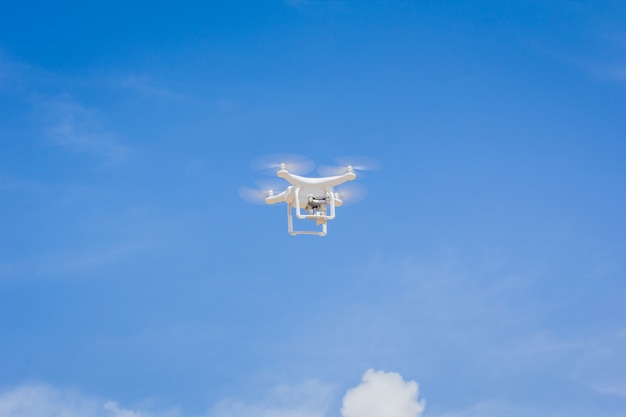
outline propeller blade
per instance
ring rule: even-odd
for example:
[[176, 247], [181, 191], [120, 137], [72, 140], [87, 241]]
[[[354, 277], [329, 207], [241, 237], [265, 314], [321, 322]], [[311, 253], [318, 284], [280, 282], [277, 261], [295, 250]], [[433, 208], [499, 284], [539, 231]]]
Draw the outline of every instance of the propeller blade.
[[353, 204], [362, 201], [367, 196], [368, 192], [367, 187], [359, 183], [352, 182], [339, 186], [335, 191], [341, 201], [345, 204]]
[[336, 176], [344, 174], [348, 172], [348, 166], [336, 166], [322, 165], [318, 167], [317, 171], [321, 176], [326, 177]]
[[303, 156], [294, 154], [271, 154], [269, 155], [264, 155], [257, 158], [252, 162], [252, 168], [256, 170], [265, 171], [272, 174], [280, 168], [281, 164], [285, 164], [285, 167], [288, 171], [298, 175], [303, 175], [312, 171], [315, 167], [315, 163], [311, 160]]
[[240, 197], [245, 201], [255, 204], [264, 204], [266, 198], [272, 190], [273, 194], [278, 194], [284, 190], [284, 184], [276, 181], [257, 181], [257, 187], [255, 188], [243, 186], [244, 187], [240, 187], [239, 192]]
[[253, 188], [249, 187], [240, 187], [239, 191], [239, 195], [244, 201], [255, 204], [263, 204], [267, 195], [266, 191]]
[[353, 167], [354, 170], [367, 171], [374, 171], [380, 169], [381, 165], [379, 161], [374, 158], [367, 156], [360, 155], [362, 156], [349, 156], [337, 158], [336, 161], [338, 165], [347, 166], [349, 165]]
[[371, 171], [380, 169], [381, 165], [376, 159], [365, 156], [348, 156], [335, 159], [336, 165], [330, 166], [320, 166], [317, 171], [323, 176], [332, 176], [341, 175], [349, 171], [349, 167], [356, 171]]

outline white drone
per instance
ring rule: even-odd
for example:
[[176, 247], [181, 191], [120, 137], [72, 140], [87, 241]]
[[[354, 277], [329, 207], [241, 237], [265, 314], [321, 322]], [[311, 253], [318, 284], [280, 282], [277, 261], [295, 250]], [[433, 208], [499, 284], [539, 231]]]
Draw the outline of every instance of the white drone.
[[[314, 178], [297, 175], [288, 170], [293, 164], [282, 162], [271, 166], [278, 168], [277, 176], [285, 180], [290, 184], [284, 191], [276, 193], [271, 187], [263, 191], [253, 191], [244, 187], [240, 191], [242, 198], [249, 200], [252, 193], [258, 199], [263, 198], [266, 204], [287, 203], [288, 215], [288, 233], [293, 236], [303, 234], [323, 236], [327, 235], [327, 221], [335, 219], [335, 208], [343, 205], [343, 200], [350, 192], [335, 191], [335, 187], [356, 179], [355, 169], [363, 169], [363, 167], [350, 165], [346, 165], [338, 169], [330, 169], [335, 172], [341, 172], [337, 175]], [[317, 227], [321, 225], [321, 229], [313, 230], [295, 230], [293, 216], [294, 211], [297, 219], [314, 221]], [[357, 190], [361, 196], [365, 194], [364, 188]], [[326, 172], [330, 172], [328, 167]]]

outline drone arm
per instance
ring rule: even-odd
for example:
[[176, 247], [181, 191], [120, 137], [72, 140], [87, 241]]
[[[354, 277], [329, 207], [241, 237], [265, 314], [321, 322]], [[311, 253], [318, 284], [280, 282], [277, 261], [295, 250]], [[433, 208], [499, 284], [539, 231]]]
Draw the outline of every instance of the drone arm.
[[341, 175], [327, 178], [324, 183], [326, 185], [332, 187], [342, 184], [348, 181], [351, 181], [357, 178], [355, 173], [351, 171]]
[[290, 191], [289, 189], [275, 195], [271, 195], [267, 197], [266, 196], [265, 202], [268, 204], [275, 204], [281, 202], [285, 202], [287, 199], [288, 192]]
[[284, 179], [290, 183], [292, 185], [297, 185], [298, 181], [298, 180], [295, 175], [290, 173], [285, 169], [282, 169], [277, 172], [277, 176]]

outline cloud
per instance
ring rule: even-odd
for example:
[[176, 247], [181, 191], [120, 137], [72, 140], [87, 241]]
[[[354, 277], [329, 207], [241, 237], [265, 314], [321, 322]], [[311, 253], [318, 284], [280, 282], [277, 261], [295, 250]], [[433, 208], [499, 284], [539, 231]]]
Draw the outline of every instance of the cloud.
[[106, 129], [102, 128], [95, 112], [83, 106], [70, 97], [44, 100], [43, 106], [46, 120], [45, 133], [56, 144], [75, 151], [85, 152], [100, 156], [110, 160], [118, 161], [127, 157], [130, 153], [130, 148], [120, 143], [116, 134]]
[[[115, 401], [107, 401], [70, 389], [59, 388], [40, 383], [23, 385], [0, 391], [0, 417], [47, 417], [51, 416], [74, 417], [179, 417], [185, 415], [176, 408], [158, 411], [123, 407]], [[333, 390], [331, 386], [314, 379], [297, 384], [281, 384], [270, 390], [262, 401], [251, 403], [230, 399], [221, 400], [205, 413], [203, 417], [325, 417], [336, 414], [330, 411], [333, 398]], [[424, 401], [418, 401], [418, 384], [412, 381], [404, 381], [399, 373], [376, 371], [370, 369], [364, 375], [360, 385], [349, 390], [344, 397], [341, 412], [344, 417], [421, 417], [424, 407]]]
[[[158, 411], [127, 408], [120, 405], [115, 401], [107, 401], [84, 394], [76, 390], [59, 388], [40, 383], [31, 383], [0, 391], [0, 417], [48, 417], [52, 416], [71, 417], [170, 417], [191, 416], [182, 413], [176, 408]], [[208, 417], [325, 417], [331, 401], [331, 387], [316, 380], [309, 380], [300, 384], [290, 385], [280, 385], [272, 389], [265, 401], [255, 404], [229, 400], [220, 401], [203, 416]]]
[[626, 51], [626, 34], [620, 30], [607, 33], [597, 30], [585, 37], [585, 43], [589, 43], [590, 47], [575, 46], [576, 42], [569, 42], [564, 46], [549, 45], [542, 41], [533, 42], [532, 45], [536, 50], [550, 58], [578, 69], [593, 79], [608, 82], [622, 83], [626, 82], [626, 62], [623, 58]]
[[55, 389], [43, 384], [28, 384], [6, 391], [0, 393], [0, 416], [5, 417], [47, 417], [52, 416], [75, 417], [105, 417], [106, 415], [97, 401], [86, 397], [72, 390], [63, 390]]
[[605, 339], [597, 343], [593, 349], [588, 349], [579, 359], [576, 365], [574, 373], [574, 378], [591, 389], [599, 393], [610, 396], [626, 398], [626, 329], [620, 329]]
[[500, 417], [504, 416], [509, 417], [524, 417], [528, 416], [539, 417], [569, 417], [573, 415], [577, 415], [575, 410], [549, 410], [541, 409], [527, 405], [515, 405], [498, 401], [480, 401], [466, 408], [452, 411], [444, 412], [435, 416], [438, 417]]
[[119, 406], [115, 401], [109, 401], [105, 403], [103, 408], [109, 412], [109, 417], [146, 417], [153, 416], [152, 414], [148, 414], [123, 408]]
[[0, 262], [0, 286], [10, 282], [32, 282], [38, 280], [52, 278], [67, 280], [82, 276], [85, 271], [93, 270], [116, 264], [132, 255], [153, 247], [153, 243], [145, 243], [138, 241], [121, 242], [113, 246], [97, 248], [85, 248], [78, 250], [61, 252], [57, 251], [49, 254], [32, 256], [5, 262]]
[[0, 417], [49, 417], [53, 416], [66, 417], [175, 417], [180, 415], [176, 409], [155, 413], [128, 409], [121, 407], [114, 401], [105, 401], [83, 394], [76, 390], [57, 388], [41, 383], [26, 384], [0, 392]]
[[598, 43], [592, 66], [592, 70], [599, 76], [607, 80], [613, 81], [621, 83], [626, 82], [626, 60], [623, 58], [626, 52], [626, 33], [621, 28], [609, 31], [598, 36]]
[[343, 417], [420, 417], [425, 407], [424, 400], [418, 401], [418, 384], [413, 381], [405, 381], [400, 374], [391, 372], [377, 371], [370, 369], [363, 375], [360, 385], [349, 390], [344, 397], [341, 412]]
[[63, 255], [57, 253], [48, 263], [44, 262], [39, 270], [41, 274], [63, 275], [64, 274], [96, 268], [106, 265], [112, 264], [129, 255], [151, 247], [151, 244], [136, 242], [126, 242], [111, 247], [88, 251]]
[[253, 404], [227, 399], [219, 402], [207, 416], [212, 417], [325, 417], [330, 404], [331, 394], [330, 387], [316, 380], [310, 380], [296, 385], [279, 385], [270, 392], [267, 399], [257, 404]]
[[598, 63], [593, 65], [590, 65], [591, 69], [590, 71], [601, 79], [603, 80], [616, 82], [621, 83], [626, 82], [626, 65], [622, 66], [611, 64], [602, 63]]
[[148, 97], [166, 100], [174, 100], [178, 101], [187, 99], [181, 94], [172, 91], [159, 85], [150, 77], [146, 75], [127, 75], [119, 78], [113, 79], [113, 85], [117, 87], [131, 91]]
[[[104, 126], [96, 111], [87, 107], [71, 94], [72, 85], [76, 83], [76, 79], [69, 79], [36, 66], [29, 65], [9, 58], [0, 49], [0, 93], [14, 101], [19, 105], [25, 105], [28, 110], [33, 112], [35, 120], [43, 124], [43, 134], [55, 144], [76, 151], [90, 153], [111, 160], [117, 161], [125, 158], [130, 154], [131, 148], [121, 143], [116, 133]], [[29, 126], [20, 126], [21, 132]]]

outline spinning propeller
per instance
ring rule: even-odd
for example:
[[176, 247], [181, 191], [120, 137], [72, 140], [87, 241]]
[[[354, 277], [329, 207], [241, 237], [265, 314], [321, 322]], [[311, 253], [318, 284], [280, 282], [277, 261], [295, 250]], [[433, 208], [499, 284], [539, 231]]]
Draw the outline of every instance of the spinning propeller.
[[372, 158], [364, 156], [349, 156], [335, 159], [336, 165], [330, 166], [320, 166], [317, 171], [323, 176], [332, 176], [341, 175], [351, 170], [356, 171], [372, 171], [380, 168], [380, 163], [376, 160]]
[[271, 154], [256, 158], [252, 163], [253, 169], [263, 171], [273, 175], [277, 170], [281, 168], [298, 175], [303, 175], [312, 171], [315, 167], [315, 163], [311, 160], [303, 156], [294, 154]]
[[279, 181], [257, 181], [257, 187], [255, 188], [243, 186], [239, 188], [239, 194], [242, 199], [250, 203], [257, 204], [265, 204], [265, 199], [269, 196], [275, 195], [285, 190], [285, 186], [284, 183]]
[[337, 197], [341, 200], [343, 204], [353, 204], [361, 201], [367, 196], [368, 192], [367, 188], [363, 185], [359, 183], [347, 183], [339, 186], [334, 190]]

